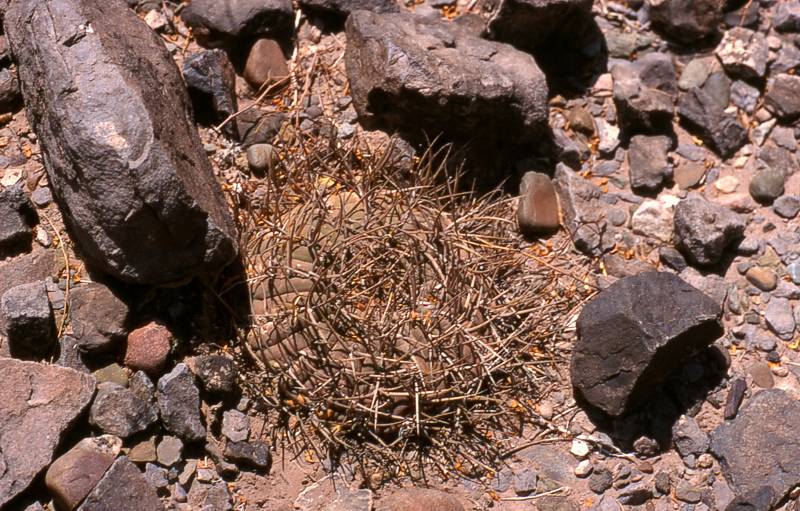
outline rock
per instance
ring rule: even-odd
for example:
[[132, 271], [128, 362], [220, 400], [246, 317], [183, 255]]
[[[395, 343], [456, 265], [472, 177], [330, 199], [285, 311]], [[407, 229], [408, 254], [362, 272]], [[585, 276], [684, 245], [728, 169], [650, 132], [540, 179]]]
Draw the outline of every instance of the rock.
[[156, 492], [136, 466], [127, 457], [123, 456], [116, 460], [77, 511], [99, 511], [135, 509], [139, 511], [162, 511], [164, 508], [160, 501]]
[[206, 355], [196, 357], [190, 362], [190, 367], [201, 383], [205, 391], [217, 395], [228, 395], [234, 393], [237, 389], [237, 379], [238, 373], [234, 361], [227, 357], [220, 355]]
[[63, 335], [59, 340], [59, 356], [55, 363], [60, 366], [70, 368], [80, 372], [90, 373], [91, 372], [84, 361], [83, 357], [78, 348], [77, 343], [71, 336]]
[[45, 478], [45, 484], [59, 510], [71, 511], [77, 507], [101, 479], [112, 464], [121, 450], [122, 442], [119, 438], [111, 435], [104, 435], [97, 437], [83, 439], [66, 453], [61, 456], [48, 468]]
[[691, 503], [698, 503], [702, 500], [703, 494], [702, 489], [685, 480], [681, 480], [675, 489], [675, 497], [681, 501]]
[[530, 468], [526, 468], [516, 473], [515, 472], [512, 484], [515, 494], [519, 496], [524, 496], [532, 494], [536, 491], [538, 476], [536, 472]]
[[128, 313], [128, 306], [115, 295], [113, 291], [104, 285], [94, 282], [83, 284], [70, 290], [69, 299], [69, 315], [72, 334], [81, 352], [96, 353], [107, 351], [122, 341], [127, 333], [126, 324]]
[[756, 490], [752, 491], [744, 495], [738, 496], [732, 499], [729, 504], [724, 511], [768, 511], [772, 509], [772, 503], [775, 499], [775, 494], [773, 489], [768, 486], [763, 486]]
[[731, 156], [747, 141], [747, 130], [734, 114], [727, 112], [717, 104], [714, 96], [699, 88], [693, 88], [681, 96], [678, 105], [678, 113], [687, 126], [714, 149], [724, 158]]
[[199, 392], [192, 374], [188, 367], [181, 362], [173, 370], [162, 377], [158, 382], [156, 396], [163, 424], [166, 430], [189, 442], [201, 441], [205, 439], [206, 431], [200, 413], [200, 403]]
[[769, 364], [766, 362], [758, 362], [750, 366], [749, 371], [753, 379], [753, 382], [759, 387], [766, 389], [770, 389], [774, 387], [774, 379]]
[[[16, 286], [46, 279], [57, 273], [55, 267], [55, 251], [51, 249], [36, 249], [31, 253], [0, 261], [0, 297], [8, 291]], [[6, 328], [2, 313], [0, 313], [0, 333], [5, 332]]]
[[792, 195], [786, 195], [778, 198], [774, 201], [773, 209], [777, 215], [787, 219], [794, 219], [800, 212], [800, 196]]
[[767, 325], [778, 337], [789, 342], [793, 338], [795, 329], [795, 320], [791, 303], [785, 298], [781, 298], [773, 297], [767, 305], [764, 311], [764, 318]]
[[235, 47], [238, 43], [260, 37], [269, 37], [280, 40], [288, 39], [293, 31], [294, 14], [290, 0], [195, 0], [181, 12], [181, 17], [201, 44], [207, 47], [228, 46]]
[[730, 98], [732, 103], [744, 111], [751, 114], [754, 113], [758, 105], [760, 97], [760, 90], [740, 80], [736, 80], [732, 85], [730, 89]]
[[579, 316], [577, 326], [579, 339], [574, 348], [571, 364], [571, 379], [577, 395], [591, 405], [612, 416], [621, 415], [644, 401], [668, 374], [680, 366], [692, 355], [711, 344], [722, 333], [720, 321], [721, 309], [712, 299], [671, 273], [649, 272], [621, 279], [600, 293], [584, 307]]
[[226, 443], [224, 454], [225, 458], [243, 468], [250, 468], [266, 472], [268, 472], [272, 464], [272, 460], [268, 445], [263, 442], [258, 441], [250, 442], [245, 441], [239, 442], [229, 442]]
[[683, 69], [678, 84], [681, 90], [688, 90], [697, 87], [701, 87], [706, 81], [714, 67], [714, 57], [700, 57], [690, 60]]
[[396, 0], [300, 0], [299, 4], [302, 10], [313, 15], [328, 16], [340, 19], [344, 19], [356, 10], [365, 10], [380, 14], [396, 12], [400, 10]]
[[238, 234], [194, 126], [188, 120], [188, 100], [181, 76], [160, 38], [121, 2], [110, 3], [99, 0], [21, 0], [12, 2], [4, 21], [6, 34], [18, 62], [28, 116], [43, 153], [50, 186], [85, 261], [120, 280], [141, 284], [167, 284], [210, 273], [217, 273], [236, 256]]
[[36, 215], [20, 184], [0, 190], [0, 259], [11, 257], [31, 250], [33, 235], [32, 227], [35, 223]]
[[409, 488], [397, 492], [381, 499], [376, 506], [376, 511], [420, 511], [427, 510], [448, 511], [464, 511], [464, 507], [455, 496], [439, 490], [418, 488]]
[[691, 45], [712, 38], [717, 32], [717, 28], [722, 19], [722, 2], [715, 0], [647, 0], [650, 7], [650, 19], [655, 29], [672, 41], [682, 44]]
[[130, 333], [128, 337], [124, 363], [130, 368], [144, 371], [150, 374], [157, 374], [163, 369], [170, 352], [172, 335], [163, 324], [152, 322], [144, 326], [136, 329]]
[[93, 376], [58, 366], [0, 358], [0, 407], [3, 412], [0, 416], [0, 464], [3, 468], [0, 478], [0, 508], [25, 489], [38, 474], [49, 465], [61, 439], [90, 402], [95, 390], [95, 382]]
[[722, 193], [729, 194], [735, 192], [739, 184], [739, 180], [734, 176], [724, 176], [714, 181], [714, 187]]
[[557, 196], [551, 179], [545, 174], [534, 172], [526, 172], [521, 181], [519, 203], [517, 211], [517, 218], [520, 230], [524, 235], [533, 237], [540, 234], [552, 232], [559, 229], [559, 213]]
[[769, 49], [765, 34], [741, 27], [736, 27], [727, 31], [715, 51], [721, 63], [729, 75], [748, 80], [756, 80], [761, 79], [765, 76], [769, 54]]
[[613, 477], [610, 471], [606, 467], [598, 466], [593, 471], [589, 478], [588, 486], [591, 491], [597, 494], [603, 494], [604, 492], [612, 487]]
[[33, 283], [20, 285], [6, 291], [0, 299], [0, 315], [5, 328], [11, 354], [16, 358], [35, 358], [47, 355], [55, 345], [55, 325], [53, 312], [48, 297], [46, 287], [43, 281]]
[[591, 451], [591, 447], [588, 442], [580, 439], [574, 439], [571, 444], [570, 453], [574, 456], [579, 459], [584, 459], [589, 455]]
[[289, 69], [283, 51], [278, 43], [271, 39], [259, 39], [252, 47], [246, 60], [243, 76], [249, 85], [255, 90], [260, 91], [264, 87], [283, 81], [289, 76]]
[[151, 463], [157, 461], [157, 451], [155, 443], [155, 437], [151, 437], [132, 446], [127, 455], [128, 455], [129, 459], [135, 463]]
[[246, 152], [247, 161], [250, 168], [256, 175], [263, 175], [267, 174], [272, 175], [272, 171], [276, 165], [280, 162], [279, 154], [276, 148], [270, 144], [266, 143], [259, 143], [249, 146]]
[[650, 136], [638, 135], [631, 138], [628, 155], [631, 188], [638, 193], [651, 193], [659, 191], [664, 181], [672, 176], [672, 171], [667, 154], [673, 144], [670, 138], [665, 136]]
[[619, 119], [619, 124], [623, 131], [629, 134], [640, 133], [666, 133], [670, 131], [674, 112], [674, 93], [671, 86], [672, 82], [646, 84], [641, 77], [642, 63], [633, 63], [621, 62], [616, 64], [611, 68], [613, 80], [613, 96]]
[[681, 253], [672, 247], [659, 247], [659, 260], [668, 267], [678, 272], [681, 272], [687, 268], [687, 264], [685, 259]]
[[686, 457], [691, 455], [698, 456], [704, 453], [708, 450], [710, 441], [708, 435], [700, 428], [695, 419], [687, 415], [682, 415], [672, 427], [672, 436], [675, 446], [682, 457]]
[[785, 173], [781, 170], [768, 167], [755, 174], [750, 183], [749, 190], [751, 195], [756, 201], [766, 204], [770, 204], [784, 193]]
[[752, 284], [763, 291], [771, 291], [775, 289], [777, 285], [777, 276], [773, 269], [765, 267], [755, 266], [747, 270], [746, 275], [747, 280]]
[[228, 410], [223, 413], [222, 430], [222, 434], [232, 442], [241, 442], [248, 439], [250, 431], [250, 422], [248, 416], [237, 410]]
[[158, 445], [157, 450], [157, 459], [160, 464], [166, 467], [170, 467], [180, 462], [183, 449], [183, 443], [179, 438], [171, 436], [165, 436]]
[[704, 163], [694, 162], [684, 162], [676, 166], [673, 172], [674, 176], [674, 180], [681, 190], [686, 190], [696, 186], [702, 181], [706, 174], [706, 168]]
[[606, 230], [605, 207], [599, 199], [602, 195], [601, 189], [563, 164], [558, 164], [556, 168], [554, 184], [559, 201], [564, 226], [569, 233], [576, 248], [582, 252], [594, 256], [601, 255], [603, 248], [603, 236]]
[[144, 477], [150, 485], [158, 490], [165, 490], [169, 485], [169, 472], [165, 469], [157, 466], [151, 463], [147, 463], [145, 466], [145, 470]]
[[129, 374], [123, 367], [115, 363], [112, 363], [97, 370], [93, 373], [98, 383], [107, 382], [112, 382], [125, 387], [129, 384]]
[[22, 104], [22, 97], [17, 72], [14, 67], [3, 67], [0, 71], [0, 113], [13, 113], [17, 111]]
[[765, 104], [770, 111], [783, 121], [790, 122], [800, 117], [800, 77], [790, 74], [782, 73], [769, 79], [765, 96]]
[[724, 418], [727, 420], [733, 419], [737, 414], [747, 389], [747, 385], [745, 380], [741, 378], [737, 378], [731, 382], [730, 389], [727, 396], [724, 411]]
[[678, 203], [675, 210], [674, 222], [677, 246], [681, 249], [691, 262], [702, 266], [715, 264], [720, 260], [726, 248], [734, 242], [743, 237], [745, 226], [744, 220], [737, 214], [724, 207], [710, 202], [699, 196], [691, 196]]
[[547, 130], [547, 86], [545, 78], [532, 56], [504, 44], [481, 39], [459, 24], [421, 19], [410, 14], [378, 14], [358, 10], [347, 19], [345, 60], [353, 104], [362, 124], [369, 129], [381, 127], [401, 132], [412, 141], [428, 141], [442, 134], [445, 141], [461, 144], [476, 143], [474, 134], [481, 131], [480, 145], [491, 144], [494, 166], [498, 165], [497, 151], [501, 149], [510, 157], [520, 145], [528, 147], [531, 140], [538, 140]]
[[196, 479], [192, 485], [188, 494], [188, 501], [193, 507], [190, 509], [195, 509], [221, 511], [233, 511], [230, 493], [225, 482], [221, 481], [211, 484], [206, 483]]
[[[199, 122], [210, 125], [219, 124], [238, 111], [238, 106], [235, 87], [236, 83], [236, 76], [235, 71], [226, 53], [221, 49], [201, 51], [189, 56], [184, 62], [182, 72], [193, 106], [195, 117]], [[238, 136], [236, 120], [232, 119], [221, 129], [228, 137], [233, 138]]]
[[800, 32], [800, 2], [796, 1], [786, 1], [775, 3], [772, 19], [773, 28], [781, 32]]
[[98, 390], [90, 411], [89, 422], [107, 434], [118, 436], [122, 438], [127, 438], [146, 429], [158, 420], [158, 415], [154, 403], [140, 398], [128, 389], [116, 383], [105, 382], [98, 385]]
[[765, 486], [772, 488], [774, 493], [770, 505], [782, 500], [791, 489], [800, 484], [800, 441], [794, 431], [794, 427], [800, 419], [800, 403], [781, 390], [762, 390], [755, 394], [732, 421], [726, 421], [712, 433], [711, 451], [719, 461], [724, 475], [736, 495], [753, 494]]

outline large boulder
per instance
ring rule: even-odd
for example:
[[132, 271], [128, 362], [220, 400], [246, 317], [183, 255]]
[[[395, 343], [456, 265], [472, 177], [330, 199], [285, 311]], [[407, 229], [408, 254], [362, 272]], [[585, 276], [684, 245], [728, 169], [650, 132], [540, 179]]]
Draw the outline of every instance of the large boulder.
[[767, 488], [771, 498], [768, 503], [773, 505], [782, 500], [786, 494], [800, 483], [800, 440], [793, 430], [800, 419], [800, 403], [782, 390], [771, 389], [761, 391], [754, 395], [733, 420], [724, 422], [711, 434], [711, 451], [719, 461], [724, 475], [736, 495], [742, 497], [755, 495]]
[[722, 333], [720, 306], [712, 299], [673, 274], [664, 272], [646, 272], [621, 279], [600, 293], [583, 308], [578, 319], [577, 328], [579, 338], [573, 350], [571, 365], [571, 379], [577, 396], [590, 405], [612, 416], [622, 415], [648, 399], [671, 372], [680, 367], [693, 355], [714, 342]]
[[91, 375], [58, 366], [0, 358], [0, 411], [0, 504], [0, 508], [29, 486], [37, 475], [49, 465], [62, 437], [91, 401], [95, 388], [95, 380]]
[[291, 35], [293, 28], [294, 15], [291, 0], [193, 0], [181, 13], [181, 17], [186, 24], [193, 29], [193, 33], [200, 43], [207, 47], [232, 46], [261, 37], [284, 39]]
[[12, 0], [5, 16], [5, 31], [17, 60], [28, 114], [40, 143], [52, 190], [82, 254], [93, 266], [123, 281], [144, 284], [166, 284], [217, 271], [233, 260], [237, 252], [235, 227], [197, 133], [189, 119], [189, 101], [179, 72], [161, 39], [119, 0]]
[[460, 25], [398, 13], [381, 15], [366, 11], [355, 11], [346, 22], [347, 46], [345, 60], [354, 106], [362, 123], [369, 127], [381, 127], [399, 131], [417, 141], [431, 140], [443, 134], [448, 141], [492, 143], [493, 159], [501, 152], [495, 144], [530, 144], [547, 132], [547, 82], [532, 56], [505, 44], [485, 40], [476, 36]]

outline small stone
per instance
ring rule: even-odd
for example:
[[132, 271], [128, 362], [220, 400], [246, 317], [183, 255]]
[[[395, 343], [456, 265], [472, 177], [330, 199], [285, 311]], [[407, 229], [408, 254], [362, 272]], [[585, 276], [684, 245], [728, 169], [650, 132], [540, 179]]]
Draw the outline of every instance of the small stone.
[[166, 327], [158, 323], [152, 322], [131, 332], [128, 337], [124, 364], [133, 369], [142, 370], [150, 374], [158, 374], [165, 365], [170, 352], [172, 335]]
[[191, 360], [190, 367], [200, 381], [205, 391], [217, 395], [225, 395], [233, 393], [237, 388], [237, 373], [236, 366], [233, 360], [227, 357], [220, 355], [206, 355], [196, 357]]
[[765, 104], [769, 110], [775, 114], [780, 119], [784, 121], [792, 121], [800, 117], [800, 77], [786, 73], [782, 73], [769, 79], [765, 97]]
[[423, 510], [450, 511], [464, 511], [464, 507], [455, 496], [439, 490], [418, 488], [411, 488], [409, 489], [404, 489], [383, 498], [376, 507], [376, 511], [419, 511]]
[[631, 138], [628, 154], [628, 160], [630, 175], [630, 182], [632, 189], [636, 192], [652, 193], [658, 191], [665, 180], [671, 177], [672, 171], [667, 154], [672, 145], [671, 138], [664, 136], [651, 136], [637, 135]]
[[683, 502], [696, 503], [701, 501], [703, 494], [701, 489], [682, 479], [678, 484], [675, 490], [675, 497]]
[[754, 266], [747, 271], [745, 275], [748, 281], [762, 291], [773, 291], [777, 286], [777, 276], [774, 270], [770, 268], [759, 266]]
[[668, 267], [678, 272], [682, 272], [687, 266], [687, 262], [681, 253], [672, 247], [659, 247], [659, 260]]
[[116, 460], [77, 511], [98, 511], [132, 509], [139, 511], [162, 511], [163, 507], [155, 490], [135, 465], [127, 457], [123, 456]]
[[263, 143], [250, 145], [246, 152], [248, 164], [251, 170], [258, 175], [263, 175], [275, 167], [280, 161], [278, 152], [271, 144]]
[[715, 181], [714, 184], [715, 188], [721, 192], [727, 194], [735, 192], [739, 184], [739, 180], [733, 176], [725, 176]]
[[269, 448], [266, 443], [258, 441], [253, 442], [227, 442], [224, 452], [225, 458], [244, 468], [250, 468], [268, 472], [271, 466], [272, 460]]
[[200, 412], [200, 403], [199, 392], [192, 374], [188, 367], [181, 362], [173, 370], [162, 377], [158, 382], [156, 396], [164, 427], [170, 432], [189, 442], [205, 440], [206, 432]]
[[634, 233], [667, 243], [672, 242], [674, 227], [673, 219], [674, 213], [674, 208], [669, 207], [659, 200], [651, 199], [646, 199], [639, 206], [633, 214], [631, 220], [631, 228]]
[[709, 445], [709, 439], [707, 434], [700, 428], [695, 419], [687, 415], [682, 415], [673, 426], [672, 430], [673, 440], [678, 451], [683, 458], [692, 455], [696, 456], [707, 452]]
[[695, 87], [700, 87], [704, 84], [712, 69], [714, 61], [713, 57], [703, 57], [691, 60], [683, 69], [678, 84], [682, 90], [688, 90]]
[[613, 481], [613, 477], [610, 471], [604, 467], [595, 467], [589, 478], [589, 481], [588, 485], [591, 491], [597, 494], [601, 494], [612, 487]]
[[56, 341], [54, 315], [49, 301], [45, 283], [41, 281], [28, 284], [23, 284], [12, 288], [5, 292], [0, 300], [0, 320], [5, 326], [5, 331], [12, 356], [24, 359], [37, 358], [48, 354], [52, 349]]
[[641, 436], [635, 440], [633, 445], [634, 449], [638, 456], [643, 457], [652, 457], [657, 455], [660, 451], [660, 447], [657, 441], [647, 436]]
[[178, 463], [181, 459], [183, 447], [183, 443], [179, 438], [171, 436], [164, 436], [157, 446], [157, 459], [160, 464], [166, 467], [170, 467]]
[[591, 447], [587, 441], [576, 439], [572, 441], [570, 452], [577, 458], [582, 459], [587, 457], [591, 451]]
[[265, 87], [284, 80], [289, 76], [289, 69], [281, 47], [277, 42], [271, 39], [258, 39], [252, 47], [246, 60], [243, 76], [249, 85], [255, 90], [260, 91]]
[[224, 50], [220, 49], [212, 49], [198, 52], [186, 57], [182, 70], [185, 83], [194, 107], [195, 118], [200, 124], [213, 125], [227, 121], [222, 130], [227, 136], [232, 138], [237, 135], [237, 120], [228, 118], [237, 112], [238, 106], [235, 88], [236, 82], [236, 76], [234, 68]]
[[793, 311], [791, 303], [785, 298], [775, 297], [771, 299], [764, 312], [764, 318], [766, 323], [770, 330], [781, 339], [788, 341], [793, 338], [796, 325]]
[[514, 474], [513, 483], [513, 488], [516, 495], [521, 496], [528, 495], [536, 491], [538, 477], [536, 472], [529, 468], [526, 468]]
[[89, 423], [106, 433], [125, 438], [145, 430], [158, 420], [157, 410], [154, 403], [139, 398], [128, 389], [118, 384], [110, 382], [104, 382], [97, 385], [97, 394], [90, 410]]
[[168, 470], [148, 462], [145, 466], [144, 476], [150, 485], [157, 489], [163, 490], [169, 486], [168, 474]]
[[743, 400], [747, 387], [746, 381], [741, 378], [737, 378], [731, 383], [726, 402], [724, 412], [724, 418], [727, 420], [733, 419], [737, 414]]
[[523, 177], [520, 184], [520, 195], [517, 213], [517, 218], [520, 230], [525, 236], [533, 236], [558, 230], [560, 222], [558, 201], [552, 181], [546, 174], [534, 172], [527, 172]]
[[72, 337], [76, 340], [81, 351], [89, 353], [98, 353], [107, 351], [123, 340], [127, 332], [125, 325], [128, 313], [128, 306], [115, 295], [113, 291], [104, 285], [92, 282], [88, 284], [83, 284], [71, 290], [69, 297], [70, 302], [69, 309], [70, 324], [73, 332]]
[[717, 263], [721, 258], [726, 248], [735, 241], [742, 238], [745, 228], [744, 220], [737, 214], [724, 207], [710, 202], [700, 196], [691, 196], [676, 205], [674, 220], [677, 243], [690, 260], [699, 265], [709, 265]]
[[155, 462], [157, 459], [157, 454], [155, 441], [155, 437], [151, 437], [134, 445], [127, 454], [130, 460], [136, 463], [140, 463]]
[[751, 195], [756, 201], [766, 204], [770, 204], [784, 193], [785, 175], [783, 171], [770, 168], [766, 168], [758, 173], [751, 179], [749, 190]]
[[112, 363], [93, 372], [93, 374], [98, 383], [109, 382], [115, 383], [126, 388], [129, 382], [129, 374], [123, 367], [116, 363]]
[[764, 362], [757, 362], [750, 366], [749, 372], [753, 378], [753, 382], [759, 387], [766, 389], [770, 389], [774, 387], [774, 379], [768, 363]]
[[729, 74], [746, 79], [756, 79], [763, 78], [766, 72], [769, 53], [769, 49], [766, 38], [762, 33], [741, 27], [736, 27], [727, 31], [715, 51], [723, 66]]
[[574, 472], [575, 476], [580, 478], [584, 478], [589, 476], [592, 471], [593, 467], [591, 460], [583, 460], [575, 467]]
[[651, 488], [643, 484], [628, 487], [621, 491], [618, 497], [620, 503], [627, 506], [641, 506], [646, 504], [654, 496]]
[[701, 138], [724, 158], [734, 155], [747, 141], [747, 129], [733, 113], [729, 112], [720, 104], [720, 97], [702, 88], [693, 88], [681, 96], [678, 103], [678, 111], [681, 118], [692, 132]]
[[222, 433], [225, 437], [234, 442], [241, 442], [248, 439], [250, 431], [250, 420], [246, 415], [236, 410], [228, 410], [223, 413], [222, 429]]
[[706, 168], [704, 163], [696, 162], [684, 162], [684, 163], [677, 165], [673, 172], [674, 176], [674, 180], [681, 190], [686, 190], [695, 187], [702, 181], [706, 174]]
[[794, 219], [800, 212], [800, 196], [792, 195], [783, 195], [775, 200], [773, 204], [773, 209], [777, 215], [787, 219]]
[[647, 2], [650, 7], [650, 18], [655, 28], [671, 40], [683, 44], [692, 45], [712, 37], [717, 33], [717, 28], [722, 18], [722, 3], [712, 0], [660, 0]]
[[38, 208], [43, 208], [49, 205], [53, 201], [52, 193], [49, 187], [42, 186], [36, 188], [31, 194], [31, 200]]
[[119, 438], [111, 435], [105, 435], [97, 437], [83, 439], [71, 449], [56, 460], [48, 469], [45, 478], [45, 483], [58, 509], [63, 510], [73, 510], [88, 495], [110, 467], [121, 450], [122, 443]]

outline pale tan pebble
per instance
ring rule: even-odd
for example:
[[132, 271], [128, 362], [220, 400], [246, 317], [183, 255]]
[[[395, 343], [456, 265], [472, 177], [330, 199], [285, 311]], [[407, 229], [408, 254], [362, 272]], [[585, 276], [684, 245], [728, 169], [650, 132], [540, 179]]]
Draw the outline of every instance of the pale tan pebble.
[[575, 467], [574, 472], [575, 476], [580, 478], [584, 478], [589, 476], [593, 470], [593, 466], [590, 460], [587, 459], [582, 461]]
[[580, 459], [586, 458], [591, 451], [591, 447], [588, 442], [580, 439], [575, 439], [572, 443], [570, 450], [571, 454]]
[[728, 194], [735, 192], [739, 184], [739, 180], [733, 176], [725, 176], [715, 181], [714, 185], [716, 189], [723, 193]]
[[773, 365], [772, 370], [773, 375], [780, 377], [784, 377], [788, 376], [789, 372], [787, 368], [783, 366], [774, 366]]

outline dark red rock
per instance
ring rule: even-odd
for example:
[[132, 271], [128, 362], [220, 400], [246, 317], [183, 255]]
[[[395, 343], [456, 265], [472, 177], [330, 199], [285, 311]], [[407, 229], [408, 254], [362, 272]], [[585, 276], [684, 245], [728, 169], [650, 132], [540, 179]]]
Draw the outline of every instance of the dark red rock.
[[127, 332], [125, 325], [128, 313], [128, 307], [113, 291], [103, 284], [94, 282], [87, 284], [83, 284], [71, 290], [69, 296], [69, 313], [72, 336], [81, 351], [92, 353], [107, 351], [124, 339]]
[[158, 374], [164, 367], [170, 352], [172, 335], [164, 325], [152, 322], [131, 332], [128, 337], [124, 362], [127, 367], [144, 371], [151, 374]]

